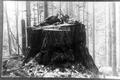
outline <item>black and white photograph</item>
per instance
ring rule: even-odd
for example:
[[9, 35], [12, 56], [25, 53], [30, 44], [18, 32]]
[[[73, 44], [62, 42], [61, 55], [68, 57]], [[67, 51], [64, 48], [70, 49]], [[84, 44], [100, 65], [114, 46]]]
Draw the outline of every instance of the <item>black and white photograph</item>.
[[3, 22], [2, 32], [3, 37], [2, 38], [1, 69], [1, 77], [14, 78], [25, 78], [23, 77], [30, 78], [91, 78], [114, 79], [120, 79], [120, 1], [99, 1], [101, 2], [93, 1], [37, 1], [3, 1], [3, 7], [3, 18], [2, 22]]

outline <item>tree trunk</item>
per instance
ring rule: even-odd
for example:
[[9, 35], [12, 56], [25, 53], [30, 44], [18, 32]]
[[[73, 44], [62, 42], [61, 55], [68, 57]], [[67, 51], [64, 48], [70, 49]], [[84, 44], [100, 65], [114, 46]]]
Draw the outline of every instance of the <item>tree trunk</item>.
[[109, 46], [109, 50], [108, 54], [109, 52], [108, 58], [108, 62], [109, 66], [113, 67], [112, 66], [112, 31], [110, 30], [112, 30], [111, 26], [112, 28], [111, 23], [111, 8], [109, 3], [109, 37], [108, 42], [109, 40], [108, 44]]
[[73, 18], [73, 3], [71, 2], [69, 2], [69, 13], [68, 11], [70, 18]]
[[44, 18], [45, 20], [48, 16], [48, 2], [46, 1], [44, 1]]
[[[3, 2], [4, 1], [0, 0], [0, 13], [1, 11], [0, 16], [0, 50], [1, 56], [2, 54], [3, 42], [3, 9], [4, 5], [3, 7]], [[2, 56], [0, 57], [2, 60]], [[1, 75], [1, 74], [0, 73], [0, 75]]]
[[37, 20], [38, 23], [37, 24], [41, 23], [40, 22], [40, 11], [39, 6], [40, 4], [38, 0], [37, 5], [37, 14], [38, 22]]
[[93, 59], [95, 63], [95, 12], [94, 1], [93, 3]]
[[80, 11], [80, 9], [79, 4], [80, 6], [79, 1], [77, 5], [78, 5], [77, 9], [78, 8], [77, 14], [78, 12], [77, 16], [79, 21], [81, 19], [80, 16], [81, 18], [80, 14], [81, 16]]
[[51, 2], [52, 6], [51, 13], [52, 11], [52, 17], [54, 13], [54, 4], [52, 0]]
[[27, 23], [27, 27], [31, 27], [31, 11], [30, 8], [31, 10], [30, 1], [26, 1], [26, 11]]
[[66, 14], [68, 14], [68, 2], [66, 2]]
[[[26, 1], [26, 14], [27, 22], [26, 20], [27, 26], [27, 28], [28, 28], [31, 27], [31, 12], [30, 7], [31, 9], [30, 2], [31, 1]], [[27, 29], [27, 47], [31, 46], [30, 45], [30, 41], [29, 38], [30, 36], [28, 34], [29, 33], [28, 29]]]
[[105, 64], [108, 65], [107, 62], [107, 26], [106, 23], [107, 25], [106, 20], [106, 10], [107, 12], [106, 7], [106, 3], [105, 6], [105, 35], [104, 33], [105, 37]]
[[84, 19], [85, 19], [84, 15], [85, 11], [86, 2], [83, 2], [83, 25], [84, 23]]
[[112, 17], [113, 21], [112, 22], [113, 36], [113, 66], [112, 64], [113, 68], [113, 75], [116, 76], [117, 75], [116, 66], [117, 68], [116, 57], [117, 59], [116, 54], [116, 6], [114, 2], [112, 4]]
[[22, 30], [22, 52], [25, 57], [27, 55], [26, 50], [26, 33], [25, 24], [25, 20], [21, 20]]
[[89, 50], [89, 36], [90, 38], [89, 33], [89, 24], [88, 26], [89, 22], [89, 18], [88, 9], [88, 2], [87, 5], [87, 24], [86, 37], [86, 44]]
[[7, 7], [5, 11], [7, 22], [7, 27], [8, 37], [8, 41], [9, 53], [11, 56], [11, 42], [10, 33], [10, 29], [8, 17], [7, 9]]
[[[17, 30], [16, 34], [17, 38], [16, 37], [17, 41], [17, 43], [19, 46], [19, 36], [18, 23], [18, 12], [19, 14], [18, 9], [18, 2], [16, 2], [16, 32]], [[18, 55], [20, 53], [19, 48], [19, 47], [18, 45], [17, 47]]]

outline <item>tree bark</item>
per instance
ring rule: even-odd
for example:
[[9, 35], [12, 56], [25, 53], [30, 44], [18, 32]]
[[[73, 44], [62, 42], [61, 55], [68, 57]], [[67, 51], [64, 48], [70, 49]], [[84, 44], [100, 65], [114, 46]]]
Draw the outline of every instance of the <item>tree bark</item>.
[[26, 1], [26, 13], [27, 23], [27, 27], [31, 27], [31, 12], [30, 7], [31, 9], [30, 2], [31, 1]]
[[71, 2], [69, 2], [69, 13], [68, 11], [70, 18], [73, 18], [73, 3]]
[[107, 25], [106, 20], [106, 10], [107, 12], [106, 7], [106, 3], [105, 6], [105, 63], [107, 66], [107, 26], [106, 23]]
[[68, 14], [68, 2], [66, 2], [66, 14]]
[[37, 5], [37, 13], [38, 23], [36, 24], [39, 24], [40, 20], [40, 11], [39, 6], [40, 4], [38, 0]]
[[80, 15], [80, 9], [79, 4], [80, 6], [79, 1], [77, 5], [79, 6], [77, 7], [78, 9], [77, 13], [79, 14], [77, 14], [79, 22], [81, 19], [81, 15], [80, 17], [81, 13]]
[[[89, 14], [87, 13], [87, 24], [86, 37], [86, 41], [88, 49], [89, 49], [89, 36], [90, 38], [89, 33], [89, 24], [88, 26], [89, 22]], [[87, 4], [87, 11], [88, 13], [88, 2]]]
[[48, 2], [46, 1], [44, 1], [44, 18], [45, 20], [48, 16]]
[[7, 9], [6, 7], [5, 11], [7, 23], [7, 27], [8, 37], [8, 41], [9, 53], [11, 56], [11, 42], [10, 33], [10, 29], [8, 17]]
[[93, 59], [95, 63], [95, 12], [94, 1], [93, 3]]
[[84, 18], [85, 14], [84, 16], [85, 13], [85, 10], [86, 2], [83, 2], [83, 23], [84, 25], [84, 21], [85, 17]]
[[25, 24], [25, 20], [21, 20], [22, 30], [22, 52], [25, 57], [27, 55], [26, 50], [26, 33]]
[[112, 4], [112, 17], [113, 21], [112, 22], [113, 36], [113, 64], [112, 62], [113, 66], [112, 64], [113, 70], [113, 75], [116, 76], [117, 74], [116, 68], [117, 66], [116, 57], [117, 59], [116, 54], [116, 6], [114, 2]]
[[28, 62], [31, 57], [35, 57], [39, 52], [39, 55], [36, 60], [37, 60], [39, 64], [49, 65], [50, 64], [62, 66], [60, 65], [64, 64], [68, 62], [71, 63], [80, 63], [87, 69], [95, 73], [98, 73], [98, 70], [90, 54], [89, 53], [88, 48], [86, 46], [86, 36], [85, 25], [81, 24], [77, 24], [70, 26], [70, 31], [58, 31], [42, 30], [32, 30], [31, 39], [31, 48], [29, 53], [27, 57], [24, 62], [24, 63]]
[[[2, 52], [3, 48], [3, 15], [4, 17], [3, 12], [4, 14], [3, 9], [4, 6], [3, 5], [3, 0], [0, 0], [0, 54], [1, 52], [0, 56], [1, 60], [2, 60], [3, 55], [2, 57], [3, 50]], [[2, 75], [1, 72], [0, 75]], [[2, 61], [1, 61], [1, 62], [2, 62]]]
[[[19, 15], [18, 8], [18, 2], [16, 2], [16, 32], [17, 30], [16, 34], [17, 38], [16, 37], [17, 41], [17, 43], [19, 46], [19, 36], [18, 23], [18, 15], [19, 17], [18, 13]], [[19, 48], [19, 47], [18, 45], [17, 47], [18, 55], [20, 53]]]
[[[26, 20], [27, 26], [27, 28], [28, 28], [31, 27], [31, 12], [30, 7], [31, 9], [30, 2], [31, 1], [26, 1], [26, 14], [27, 22]], [[30, 45], [30, 41], [29, 39], [30, 35], [28, 33], [29, 33], [28, 29], [27, 29], [27, 47], [31, 46]]]
[[112, 66], [112, 33], [111, 29], [112, 31], [111, 20], [111, 11], [110, 2], [109, 4], [109, 37], [108, 41], [110, 42], [108, 42], [109, 46], [109, 50], [108, 54], [109, 52], [108, 58], [108, 62], [109, 66], [113, 67]]

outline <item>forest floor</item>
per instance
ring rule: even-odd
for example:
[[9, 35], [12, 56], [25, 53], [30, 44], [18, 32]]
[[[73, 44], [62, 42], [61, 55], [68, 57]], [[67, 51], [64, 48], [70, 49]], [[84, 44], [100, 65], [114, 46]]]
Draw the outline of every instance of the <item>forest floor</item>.
[[[74, 65], [73, 64], [72, 69], [65, 68], [64, 71], [59, 68], [56, 68], [52, 69], [52, 68], [48, 66], [40, 65], [34, 60], [32, 60], [24, 66], [21, 66], [22, 64], [23, 59], [22, 56], [16, 54], [11, 56], [10, 56], [3, 59], [2, 60], [2, 77], [30, 77], [45, 78], [50, 78], [48, 77], [57, 78], [95, 78], [94, 74], [91, 72], [87, 70], [86, 71], [84, 67], [81, 67], [81, 70], [79, 66], [78, 68], [78, 65]], [[114, 79], [112, 78], [116, 79], [120, 79], [120, 75], [118, 76], [107, 75], [101, 74], [103, 75], [98, 75], [97, 78], [99, 77], [100, 78], [107, 78], [112, 79], [110, 78]]]
[[3, 59], [2, 60], [2, 77], [46, 77], [61, 78], [93, 78], [94, 76], [95, 75], [91, 72], [87, 70], [86, 71], [84, 67], [78, 68], [78, 65], [74, 65], [73, 64], [72, 69], [65, 68], [64, 71], [60, 68], [54, 68], [54, 69], [48, 66], [40, 65], [34, 60], [32, 60], [24, 66], [20, 66], [22, 65], [22, 60], [23, 60], [22, 56], [15, 54], [16, 55], [9, 56], [9, 59], [8, 57]]

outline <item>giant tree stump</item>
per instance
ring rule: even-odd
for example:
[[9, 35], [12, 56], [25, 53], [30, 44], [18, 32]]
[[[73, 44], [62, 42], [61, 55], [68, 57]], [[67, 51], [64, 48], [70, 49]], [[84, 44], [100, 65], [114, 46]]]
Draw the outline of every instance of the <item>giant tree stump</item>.
[[98, 72], [98, 70], [90, 54], [89, 53], [88, 48], [86, 46], [86, 37], [85, 26], [82, 24], [80, 22], [69, 27], [70, 29], [70, 31], [55, 31], [47, 30], [37, 29], [35, 30], [32, 28], [29, 29], [30, 33], [28, 33], [30, 36], [30, 50], [27, 56], [24, 61], [24, 63], [28, 62], [31, 57], [33, 58], [38, 54], [37, 58], [36, 56], [36, 61], [40, 64], [48, 65], [51, 64], [59, 65], [67, 63], [67, 62], [72, 63], [81, 63], [87, 69], [88, 69], [93, 72], [96, 73]]

